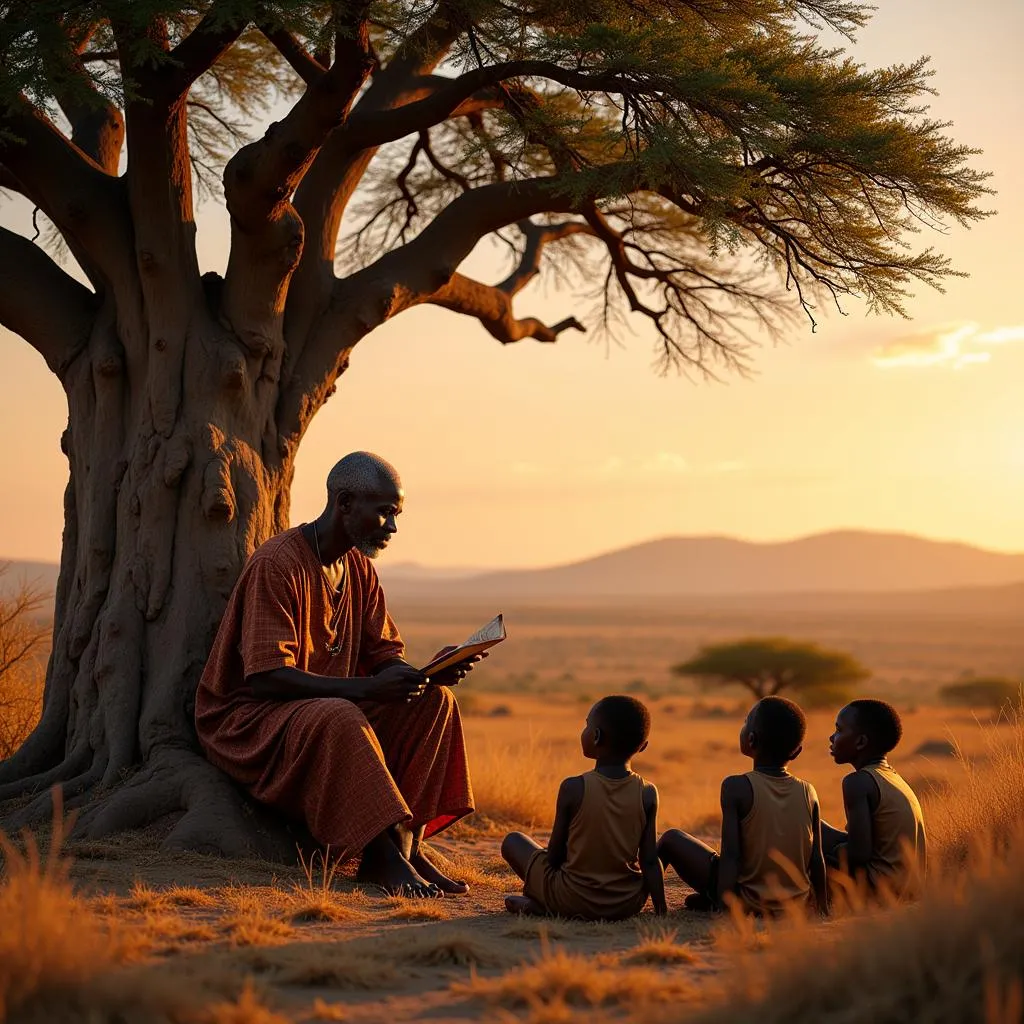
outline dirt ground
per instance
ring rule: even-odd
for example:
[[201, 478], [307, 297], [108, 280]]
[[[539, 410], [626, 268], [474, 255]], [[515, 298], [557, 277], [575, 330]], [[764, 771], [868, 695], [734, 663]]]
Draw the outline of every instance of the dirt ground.
[[[504, 912], [503, 894], [516, 891], [516, 880], [496, 855], [497, 837], [464, 829], [461, 836], [436, 842], [433, 849], [450, 857], [456, 874], [472, 882], [469, 896], [424, 902], [401, 901], [363, 890], [342, 872], [327, 882], [319, 863], [310, 872], [258, 863], [159, 853], [154, 834], [120, 838], [116, 843], [69, 844], [76, 888], [94, 910], [128, 933], [140, 963], [128, 971], [204, 992], [206, 998], [234, 998], [248, 981], [265, 1003], [293, 1020], [399, 1021], [459, 1021], [469, 1019], [508, 1019], [502, 1013], [528, 1009], [532, 994], [564, 986], [571, 1002], [610, 1004], [601, 986], [600, 967], [617, 968], [631, 986], [642, 983], [644, 974], [657, 969], [660, 993], [675, 975], [679, 992], [699, 990], [717, 971], [711, 917], [677, 911], [660, 920], [649, 911], [625, 923], [607, 924], [516, 918]], [[674, 879], [669, 881], [669, 902], [678, 907], [686, 890]], [[624, 1010], [626, 993], [609, 1001]], [[517, 968], [526, 972], [517, 983]]]
[[[570, 1004], [624, 1015], [642, 999], [674, 1003], [704, 997], [717, 982], [722, 955], [715, 940], [725, 923], [680, 909], [686, 890], [673, 875], [668, 881], [670, 917], [659, 920], [649, 911], [626, 923], [605, 924], [517, 919], [504, 912], [503, 895], [519, 887], [497, 853], [510, 820], [533, 828], [543, 842], [560, 777], [586, 769], [576, 741], [585, 708], [576, 696], [555, 694], [547, 699], [485, 695], [465, 721], [482, 813], [440, 837], [432, 844], [473, 887], [469, 896], [426, 902], [397, 901], [356, 887], [348, 865], [332, 874], [319, 862], [296, 868], [159, 852], [160, 828], [106, 843], [69, 844], [76, 890], [137, 949], [130, 971], [160, 983], [204, 992], [204, 997], [234, 998], [250, 980], [260, 998], [291, 1020], [401, 1021], [550, 1020], [536, 1009], [561, 991]], [[742, 702], [720, 704], [680, 699], [652, 701], [655, 725], [650, 748], [636, 766], [661, 787], [664, 811], [661, 827], [683, 826], [717, 842], [717, 785], [724, 774], [746, 769], [734, 746]], [[983, 730], [970, 715], [928, 706], [906, 711], [902, 757], [894, 758], [925, 799], [955, 781], [960, 764], [952, 754], [957, 739], [966, 754], [984, 758]], [[838, 768], [828, 760], [826, 744], [831, 714], [811, 714], [807, 748], [792, 768], [818, 786], [826, 817], [841, 817]]]

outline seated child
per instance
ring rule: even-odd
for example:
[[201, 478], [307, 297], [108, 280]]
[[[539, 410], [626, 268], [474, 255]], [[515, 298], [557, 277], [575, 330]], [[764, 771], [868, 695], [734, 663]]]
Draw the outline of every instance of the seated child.
[[631, 770], [630, 759], [646, 748], [650, 727], [650, 713], [640, 701], [628, 696], [608, 696], [597, 702], [589, 712], [581, 738], [583, 756], [595, 760], [595, 768], [581, 776], [564, 779], [558, 793], [555, 818], [546, 850], [530, 837], [515, 831], [502, 842], [501, 855], [524, 882], [523, 896], [506, 896], [505, 905], [511, 913], [561, 916], [591, 920], [618, 920], [640, 913], [650, 895], [656, 914], [666, 914], [663, 874], [656, 847], [658, 794], [656, 788]]
[[870, 699], [854, 700], [840, 711], [830, 741], [831, 752], [836, 764], [851, 764], [855, 770], [843, 779], [843, 794], [847, 825], [845, 833], [823, 822], [822, 826], [825, 855], [831, 867], [842, 867], [855, 877], [862, 876], [873, 890], [883, 887], [897, 897], [911, 896], [924, 871], [926, 860], [926, 836], [920, 804], [912, 789], [888, 763], [887, 754], [898, 745], [902, 735], [902, 723], [896, 710], [886, 702]]
[[799, 754], [807, 725], [802, 710], [790, 700], [771, 695], [760, 700], [747, 715], [739, 737], [740, 751], [753, 760], [753, 771], [725, 778], [721, 787], [722, 833], [720, 854], [690, 834], [670, 829], [659, 841], [658, 850], [662, 864], [673, 867], [685, 883], [697, 891], [684, 901], [689, 909], [719, 909], [736, 900], [744, 911], [759, 914], [774, 914], [790, 906], [808, 903], [812, 894], [820, 913], [827, 913], [826, 867], [822, 854], [819, 803], [813, 786], [789, 773], [786, 765]]

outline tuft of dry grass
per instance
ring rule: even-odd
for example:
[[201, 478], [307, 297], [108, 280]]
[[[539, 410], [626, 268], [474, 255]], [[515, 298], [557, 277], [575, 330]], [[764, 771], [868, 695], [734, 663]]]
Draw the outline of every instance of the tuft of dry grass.
[[195, 1018], [196, 1024], [290, 1024], [290, 1019], [268, 1009], [257, 995], [251, 983], [247, 982], [242, 992], [236, 1001], [214, 1003], [198, 1013]]
[[518, 967], [498, 977], [481, 977], [474, 974], [469, 982], [452, 984], [453, 994], [482, 999], [488, 1005], [514, 1008], [564, 1004], [591, 1008], [632, 1007], [647, 1004], [693, 1000], [697, 994], [695, 986], [679, 975], [646, 967], [626, 967], [610, 970], [594, 959], [557, 950], [544, 952], [535, 962]]
[[667, 965], [690, 964], [697, 962], [701, 957], [687, 944], [682, 944], [677, 941], [677, 931], [661, 931], [648, 933], [636, 946], [621, 957], [620, 962], [629, 965]]
[[270, 916], [262, 906], [226, 916], [219, 924], [221, 933], [232, 946], [263, 946], [278, 945], [295, 939], [297, 934], [294, 928], [286, 922], [275, 917]]
[[386, 911], [384, 916], [389, 920], [418, 921], [437, 921], [450, 919], [452, 912], [448, 901], [439, 899], [408, 899], [400, 897], [386, 897], [380, 902]]
[[435, 930], [416, 929], [388, 937], [386, 944], [381, 946], [381, 951], [398, 961], [412, 964], [430, 966], [467, 966], [491, 968], [506, 965], [510, 958], [494, 943], [475, 935], [464, 928], [442, 928]]
[[329, 1003], [318, 997], [313, 1004], [304, 1020], [313, 1021], [344, 1021], [348, 1019], [348, 1010], [340, 1003]]
[[277, 984], [298, 987], [324, 987], [347, 991], [356, 990], [370, 990], [394, 985], [401, 979], [393, 962], [381, 956], [343, 944], [333, 943], [303, 943], [262, 950], [247, 958], [250, 966]]
[[204, 943], [215, 942], [219, 937], [216, 929], [210, 923], [191, 920], [174, 913], [149, 911], [144, 917], [140, 928], [136, 933], [139, 937], [140, 949], [148, 953], [159, 954], [177, 953], [183, 951], [183, 947], [193, 943]]

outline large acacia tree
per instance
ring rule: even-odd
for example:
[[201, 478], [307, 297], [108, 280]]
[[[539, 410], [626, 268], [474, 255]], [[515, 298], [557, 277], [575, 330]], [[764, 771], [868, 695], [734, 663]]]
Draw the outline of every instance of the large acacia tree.
[[[939, 254], [906, 246], [909, 231], [978, 218], [984, 178], [926, 110], [927, 61], [868, 70], [819, 41], [820, 30], [852, 40], [869, 9], [855, 0], [344, 0], [328, 3], [239, 0], [13, 0], [0, 6], [0, 186], [34, 209], [44, 244], [0, 228], [0, 322], [33, 346], [64, 385], [70, 418], [62, 442], [70, 469], [53, 640], [41, 723], [22, 749], [0, 767], [0, 800], [20, 800], [10, 825], [49, 814], [49, 786], [62, 784], [66, 805], [84, 805], [77, 827], [91, 837], [183, 811], [168, 845], [240, 852], [260, 842], [232, 787], [196, 754], [191, 718], [194, 688], [228, 592], [253, 547], [287, 526], [295, 453], [312, 417], [335, 390], [353, 349], [383, 323], [424, 302], [476, 319], [497, 342], [554, 341], [565, 329], [649, 322], [664, 363], [704, 371], [742, 367], [747, 344], [794, 312], [857, 295], [875, 310], [896, 312], [915, 281], [937, 286], [951, 269]], [[199, 272], [194, 205], [202, 187], [222, 192], [230, 217], [230, 255], [220, 272]], [[554, 325], [513, 310], [523, 286], [544, 272], [559, 273], [586, 308]], [[478, 242], [507, 246], [508, 274], [495, 284], [472, 279], [459, 269]], [[271, 108], [287, 111], [269, 127], [259, 123]]]

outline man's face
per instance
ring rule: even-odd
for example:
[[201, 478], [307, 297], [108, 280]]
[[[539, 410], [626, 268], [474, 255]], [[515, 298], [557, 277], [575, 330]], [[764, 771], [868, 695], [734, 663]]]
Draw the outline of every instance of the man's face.
[[346, 533], [356, 549], [369, 558], [377, 557], [397, 531], [397, 518], [401, 513], [404, 500], [404, 493], [400, 485], [386, 480], [375, 491], [348, 496], [343, 496], [339, 504], [340, 519]]
[[866, 743], [866, 739], [858, 728], [856, 710], [847, 707], [842, 709], [836, 719], [835, 730], [830, 739], [830, 753], [837, 764], [852, 764]]

